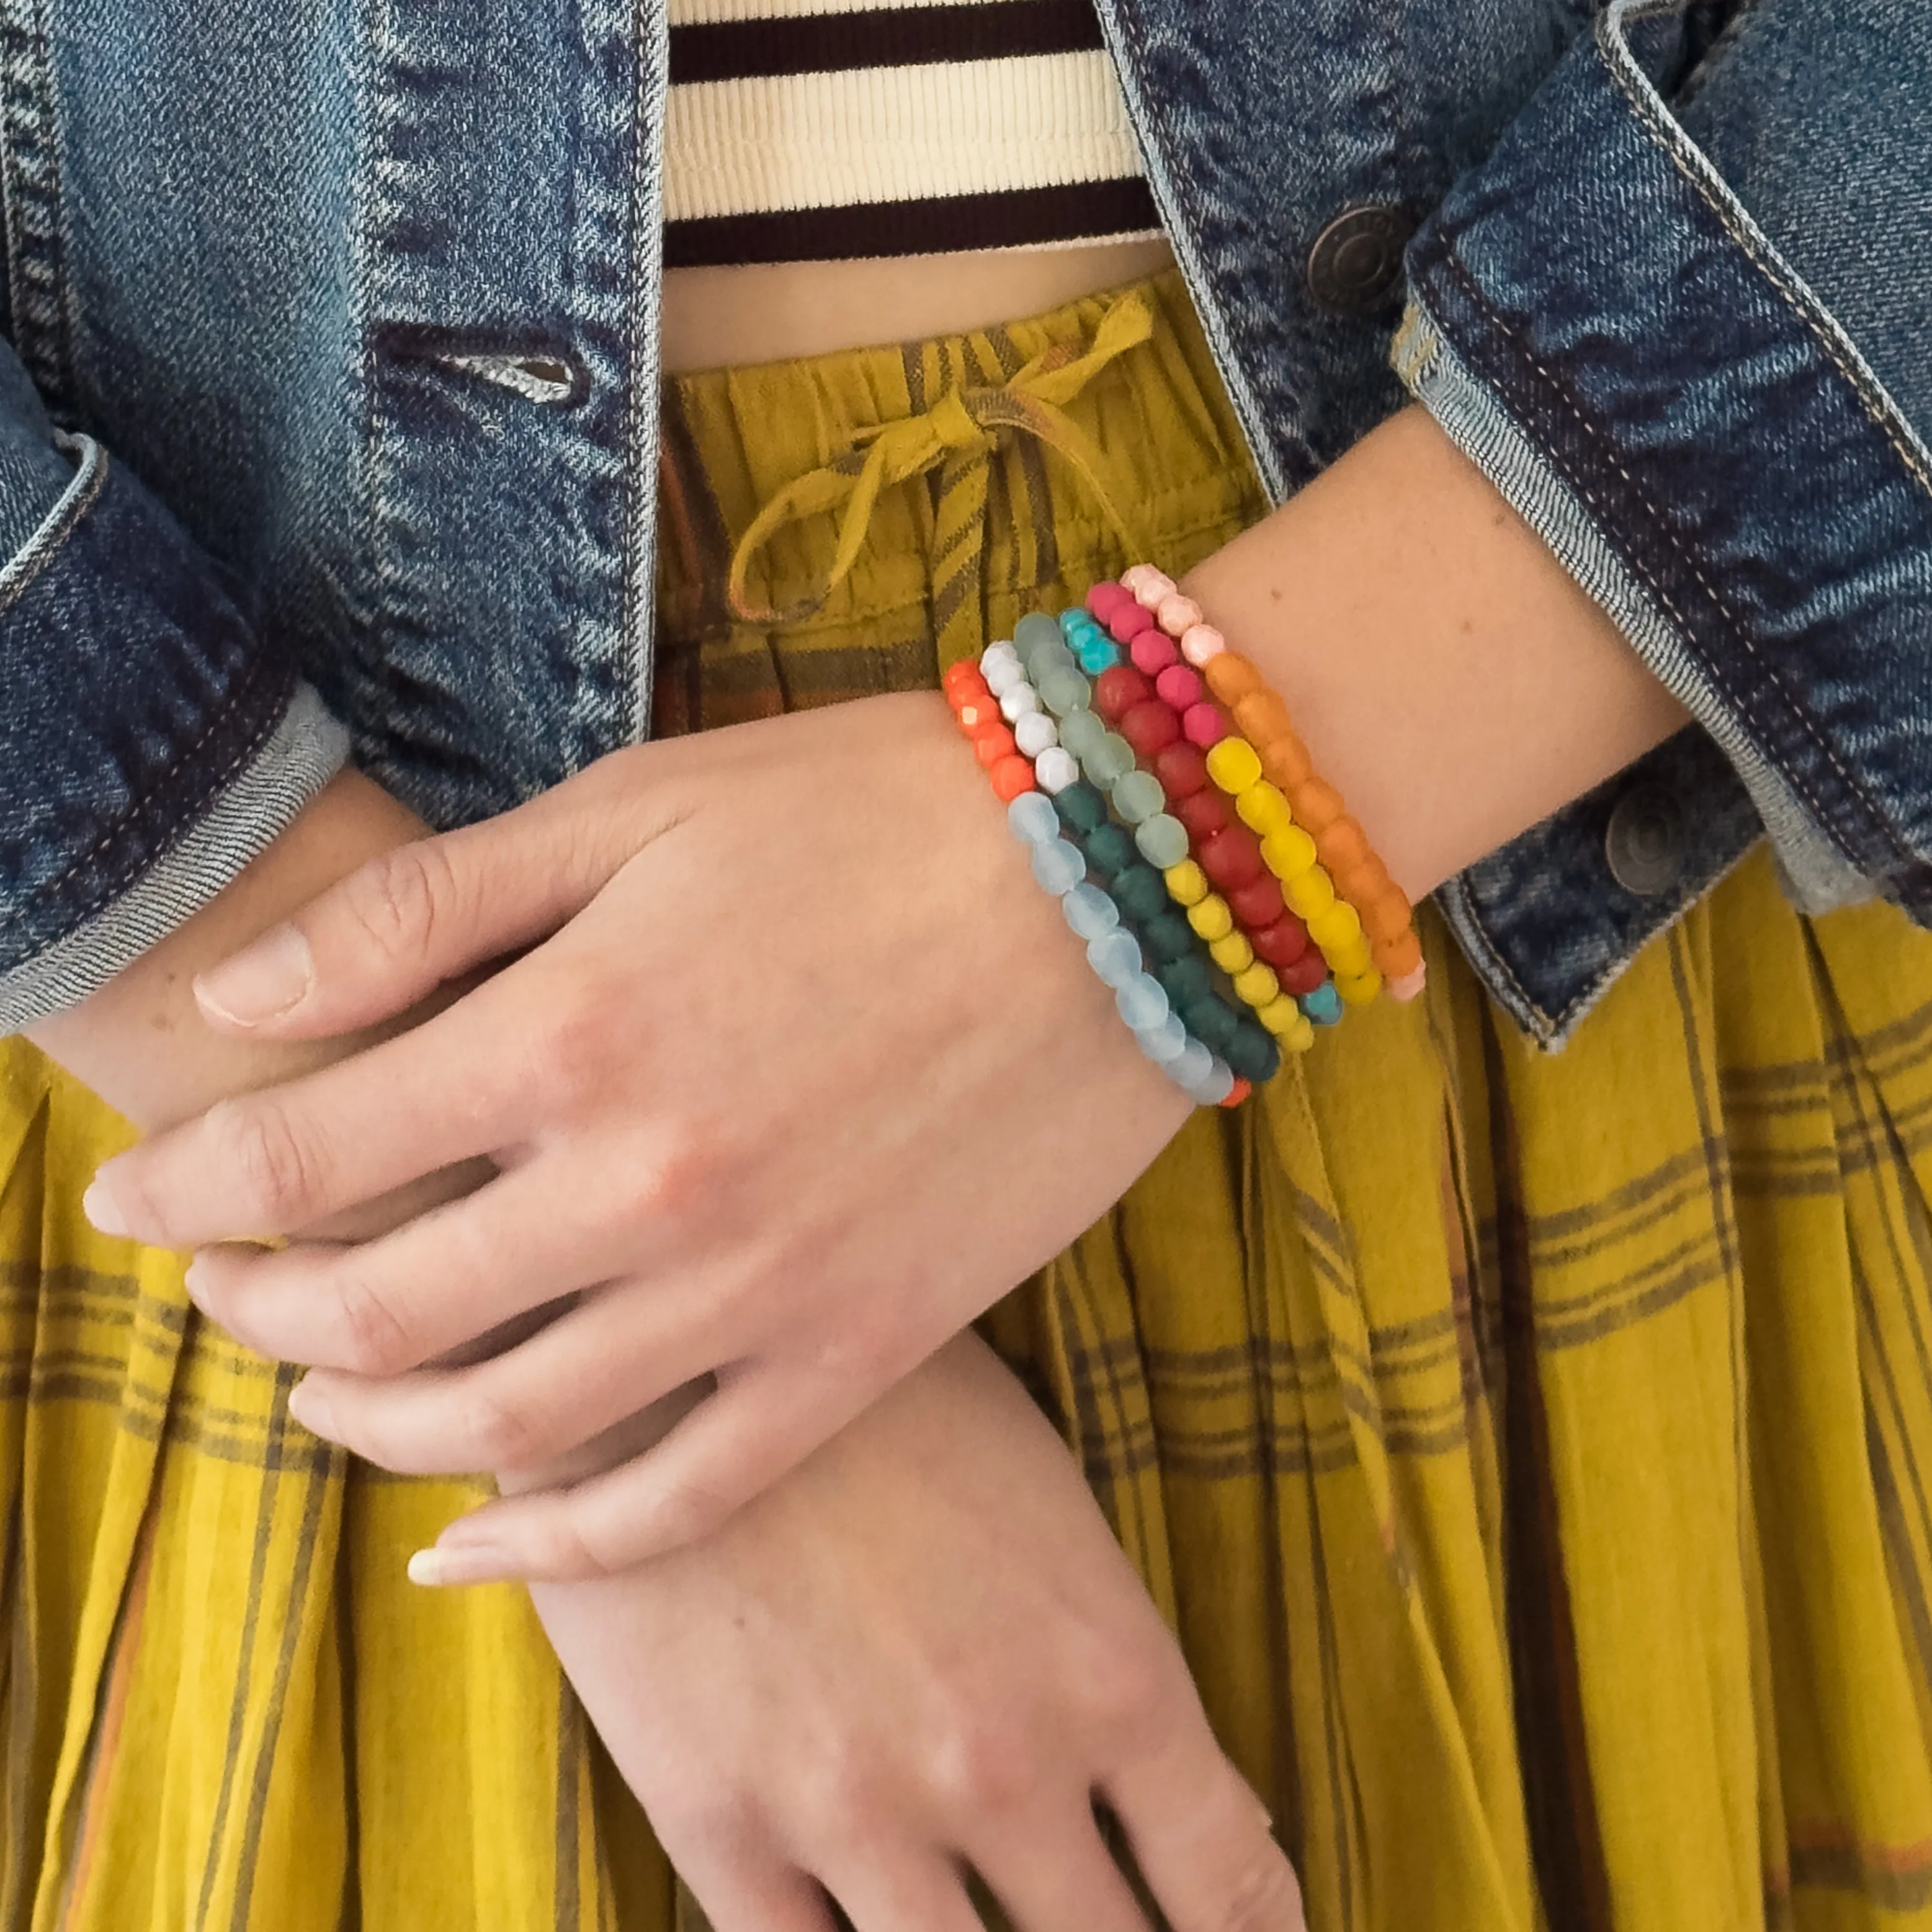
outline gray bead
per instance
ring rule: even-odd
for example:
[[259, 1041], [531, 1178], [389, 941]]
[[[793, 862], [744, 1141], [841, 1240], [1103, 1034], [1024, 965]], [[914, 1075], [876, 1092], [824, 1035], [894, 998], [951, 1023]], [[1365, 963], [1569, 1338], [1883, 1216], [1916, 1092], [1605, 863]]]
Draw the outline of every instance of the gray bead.
[[1120, 922], [1118, 908], [1111, 896], [1100, 887], [1090, 883], [1082, 883], [1065, 894], [1061, 901], [1062, 910], [1071, 928], [1084, 940], [1090, 941], [1117, 928]]

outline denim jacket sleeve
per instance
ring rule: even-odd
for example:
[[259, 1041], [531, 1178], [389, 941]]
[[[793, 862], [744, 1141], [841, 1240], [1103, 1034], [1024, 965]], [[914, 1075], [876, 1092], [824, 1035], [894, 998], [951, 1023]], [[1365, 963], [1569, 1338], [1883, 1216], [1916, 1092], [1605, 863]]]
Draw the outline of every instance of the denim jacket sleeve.
[[149, 493], [93, 441], [53, 430], [17, 358], [0, 344], [0, 1035], [83, 999], [212, 897], [282, 830], [346, 758], [346, 735], [296, 675], [292, 659], [255, 635], [226, 593], [217, 571]]
[[[1932, 8], [1889, 0], [1755, 0], [1699, 59], [1690, 40], [1698, 15], [1676, 0], [1611, 0], [1481, 164], [1460, 181], [1409, 248], [1410, 308], [1394, 352], [1402, 379], [1606, 610], [1702, 726], [1652, 757], [1694, 806], [1693, 860], [1670, 891], [1562, 911], [1587, 921], [1664, 923], [1768, 830], [1790, 896], [1814, 912], [1880, 894], [1932, 924]], [[1444, 908], [1472, 952], [1532, 965], [1517, 1015], [1546, 1039], [1562, 1037], [1598, 992], [1568, 962], [1628, 958], [1643, 932], [1547, 933], [1518, 845], [1447, 888]], [[1581, 839], [1603, 834], [1586, 800], [1531, 835], [1556, 875]]]

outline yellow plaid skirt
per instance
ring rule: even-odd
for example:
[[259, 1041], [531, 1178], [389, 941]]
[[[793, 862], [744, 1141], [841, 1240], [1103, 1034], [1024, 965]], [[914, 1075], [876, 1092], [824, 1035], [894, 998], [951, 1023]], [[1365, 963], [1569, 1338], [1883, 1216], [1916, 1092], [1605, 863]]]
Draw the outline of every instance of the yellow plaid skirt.
[[[1270, 1806], [1304, 1874], [1317, 1932], [1672, 1932], [1932, 1927], [1932, 942], [1882, 907], [1807, 921], [1788, 910], [1759, 857], [1642, 956], [1560, 1056], [1526, 1045], [1432, 926], [1426, 998], [1358, 1016], [1237, 1114], [1201, 1114], [1108, 1219], [989, 1318], [988, 1329], [1056, 1419], [1189, 1656], [1224, 1742]], [[584, 1720], [519, 1592], [414, 1592], [402, 1564], [474, 1490], [383, 1476], [316, 1443], [286, 1416], [291, 1372], [237, 1351], [189, 1312], [176, 1260], [94, 1235], [78, 1204], [91, 1172], [126, 1130], [17, 1042], [0, 1047], [0, 1928], [8, 1932], [670, 1931], [700, 1924]], [[1066, 458], [989, 396], [1024, 368], [1078, 358], [1106, 312], [1096, 303], [952, 340], [680, 381], [667, 394], [660, 728], [670, 731], [934, 681], [938, 656], [1122, 564], [1121, 539]], [[1062, 409], [1156, 556], [1184, 566], [1262, 507], [1200, 334], [1171, 278], [1142, 292], [1153, 323]], [[731, 615], [728, 556], [762, 506], [808, 471], [850, 474], [854, 435], [958, 394], [935, 464], [883, 490], [850, 567], [814, 615], [760, 626]], [[776, 530], [750, 560], [740, 603], [808, 606], [826, 586], [848, 507], [836, 500]]]

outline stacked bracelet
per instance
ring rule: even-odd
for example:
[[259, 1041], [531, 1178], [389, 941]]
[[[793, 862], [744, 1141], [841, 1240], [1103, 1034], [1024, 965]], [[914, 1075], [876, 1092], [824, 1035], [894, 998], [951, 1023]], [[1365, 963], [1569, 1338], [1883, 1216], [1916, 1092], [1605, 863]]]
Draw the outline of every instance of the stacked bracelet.
[[[1114, 993], [1117, 1009], [1142, 1048], [1197, 1104], [1236, 1106], [1250, 1090], [1250, 1084], [1185, 1026], [1160, 980], [1146, 970], [1140, 941], [1121, 923], [1120, 909], [1111, 895], [1088, 880], [1088, 856], [1061, 833], [1061, 821], [1052, 800], [1037, 786], [1036, 763], [1064, 752], [1057, 742], [1048, 742], [1044, 725], [1023, 725], [1028, 717], [1045, 717], [1030, 680], [1006, 676], [998, 658], [994, 668], [1005, 688], [996, 694], [979, 665], [955, 665], [945, 680], [947, 694], [956, 716], [1000, 796], [1007, 803], [1010, 826], [1028, 848], [1036, 880], [1060, 900], [1070, 926], [1087, 940], [1089, 964]], [[1023, 736], [1038, 746], [1031, 759], [1018, 748]]]

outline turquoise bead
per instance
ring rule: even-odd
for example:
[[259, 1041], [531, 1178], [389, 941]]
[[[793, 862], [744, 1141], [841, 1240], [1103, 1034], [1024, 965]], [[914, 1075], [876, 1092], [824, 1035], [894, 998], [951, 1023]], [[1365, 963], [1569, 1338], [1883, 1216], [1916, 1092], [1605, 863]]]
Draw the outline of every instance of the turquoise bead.
[[1098, 976], [1107, 985], [1118, 989], [1143, 973], [1141, 949], [1130, 933], [1118, 928], [1089, 942], [1087, 951], [1088, 962]]
[[1299, 1003], [1302, 1012], [1315, 1025], [1326, 1027], [1337, 1024], [1343, 1016], [1343, 1006], [1339, 994], [1332, 981], [1327, 981], [1310, 993], [1300, 997]]
[[1060, 900], [1063, 912], [1071, 929], [1084, 941], [1090, 942], [1118, 926], [1121, 916], [1117, 903], [1105, 890], [1090, 883], [1082, 882], [1068, 892]]
[[1114, 786], [1112, 794], [1112, 804], [1121, 818], [1131, 826], [1138, 826], [1165, 809], [1167, 798], [1158, 778], [1148, 772], [1136, 770], [1124, 776]]
[[1186, 860], [1190, 850], [1188, 833], [1178, 820], [1163, 812], [1146, 820], [1137, 827], [1135, 836], [1138, 848], [1149, 863], [1164, 872]]
[[1167, 994], [1152, 977], [1142, 970], [1116, 990], [1116, 1005], [1121, 1018], [1136, 1034], [1159, 1024], [1171, 1013]]
[[1076, 656], [1080, 669], [1090, 677], [1096, 676], [1120, 662], [1118, 650], [1110, 640], [1102, 640], [1084, 644], [1076, 649]]
[[1059, 836], [1060, 822], [1052, 801], [1036, 790], [1024, 793], [1012, 800], [1006, 809], [1010, 830], [1024, 844], [1034, 847]]
[[1046, 890], [1058, 896], [1064, 894], [1085, 880], [1088, 861], [1075, 845], [1058, 836], [1032, 848], [1031, 866], [1036, 880]]

